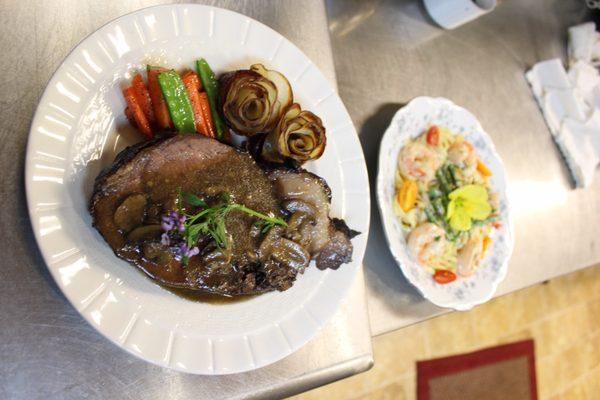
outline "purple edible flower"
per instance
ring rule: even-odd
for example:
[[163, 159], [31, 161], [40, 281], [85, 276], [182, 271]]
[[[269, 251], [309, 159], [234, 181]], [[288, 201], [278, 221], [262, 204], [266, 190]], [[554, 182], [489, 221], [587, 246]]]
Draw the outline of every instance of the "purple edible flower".
[[188, 247], [186, 243], [183, 242], [173, 248], [173, 251], [176, 256], [183, 258], [189, 258], [195, 255], [199, 254], [199, 249], [195, 246], [191, 248]]
[[168, 232], [175, 230], [181, 233], [185, 232], [185, 228], [186, 216], [184, 215], [180, 215], [175, 211], [171, 211], [170, 213], [164, 214], [161, 218], [162, 224], [161, 222], [161, 227], [163, 231]]
[[199, 248], [195, 246], [188, 251], [187, 256], [189, 258], [198, 254], [199, 254]]
[[181, 215], [175, 210], [161, 216], [161, 228], [163, 232], [161, 236], [161, 243], [166, 246], [171, 246], [171, 250], [175, 256], [185, 264], [187, 264], [188, 259], [193, 256], [199, 254], [199, 249], [195, 246], [190, 248], [185, 241], [186, 221], [186, 215]]
[[173, 229], [174, 225], [172, 220], [168, 216], [164, 215], [163, 214], [162, 219], [161, 227], [163, 231], [167, 232]]
[[180, 233], [186, 232], [185, 231], [186, 227], [185, 229], [186, 216], [184, 215], [180, 217], [179, 216], [178, 223], [178, 229]]

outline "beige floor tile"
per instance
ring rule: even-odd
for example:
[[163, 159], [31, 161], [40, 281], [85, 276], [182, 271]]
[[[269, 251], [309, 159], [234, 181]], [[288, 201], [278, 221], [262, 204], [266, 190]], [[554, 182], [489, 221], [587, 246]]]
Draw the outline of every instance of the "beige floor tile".
[[475, 342], [481, 347], [484, 347], [496, 344], [500, 337], [512, 335], [522, 331], [534, 318], [532, 310], [538, 307], [542, 307], [543, 302], [540, 293], [536, 291], [531, 297], [529, 303], [527, 293], [503, 296], [493, 300], [486, 304], [476, 308], [469, 313], [472, 321]]
[[427, 340], [428, 354], [424, 354], [423, 359], [435, 358], [442, 357], [460, 352], [468, 351], [477, 347], [470, 316], [468, 312], [457, 312], [455, 313], [447, 314], [427, 321], [425, 332]]
[[538, 357], [542, 357], [558, 353], [563, 351], [579, 340], [583, 340], [583, 336], [587, 336], [593, 329], [590, 323], [588, 307], [585, 303], [581, 303], [562, 310], [563, 312], [551, 314], [549, 318], [539, 323], [536, 323], [532, 328], [536, 343], [536, 353]]
[[542, 359], [536, 360], [537, 384], [538, 392], [540, 399], [549, 399], [553, 395], [558, 393], [563, 383], [561, 380], [560, 373], [555, 364], [557, 363], [553, 355]]
[[416, 378], [414, 374], [410, 374], [404, 378], [387, 385], [358, 398], [357, 400], [416, 400]]
[[548, 307], [552, 310], [558, 310], [579, 303], [585, 302], [591, 298], [596, 297], [600, 291], [600, 265], [599, 265], [549, 281], [545, 286], [546, 300]]
[[[584, 350], [587, 357], [586, 360], [586, 367], [590, 370], [594, 369], [600, 366], [600, 332], [593, 335], [590, 339], [585, 341], [586, 346]], [[600, 391], [599, 396], [600, 398]]]
[[599, 297], [593, 298], [586, 303], [587, 309], [587, 323], [590, 328], [593, 332], [600, 332], [600, 291], [598, 292]]
[[586, 390], [584, 384], [580, 382], [578, 382], [568, 387], [568, 389], [564, 391], [557, 395], [550, 397], [551, 400], [586, 400]]
[[374, 351], [375, 367], [372, 369], [373, 373], [368, 379], [373, 379], [384, 384], [389, 383], [401, 376], [407, 373], [414, 373], [415, 361], [428, 358], [426, 347], [426, 333], [429, 325], [417, 324], [389, 334], [376, 337], [373, 341]]
[[513, 298], [513, 304], [519, 308], [517, 323], [521, 326], [534, 323], [544, 318], [555, 310], [550, 309], [546, 297], [546, 285], [542, 284], [537, 284], [525, 289], [517, 291], [507, 296]]
[[597, 398], [600, 393], [600, 367], [596, 367], [587, 374], [583, 380], [585, 389], [586, 396], [584, 398], [591, 400]]
[[507, 344], [534, 338], [531, 328], [526, 328], [505, 336], [500, 336], [497, 341], [495, 345]]
[[404, 389], [401, 382], [394, 382], [379, 389], [377, 389], [364, 396], [357, 398], [357, 400], [407, 400]]
[[598, 357], [599, 335], [575, 342], [572, 346], [559, 353], [537, 359], [538, 383], [538, 388], [542, 399], [557, 395], [569, 388], [574, 382], [583, 378], [600, 363]]

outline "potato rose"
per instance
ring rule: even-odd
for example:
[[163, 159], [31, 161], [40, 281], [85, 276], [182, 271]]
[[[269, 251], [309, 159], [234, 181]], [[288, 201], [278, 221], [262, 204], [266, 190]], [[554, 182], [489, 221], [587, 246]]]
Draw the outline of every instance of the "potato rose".
[[288, 158], [300, 163], [319, 158], [323, 153], [325, 148], [326, 142], [325, 128], [323, 127], [321, 119], [310, 111], [302, 110], [298, 104], [295, 103], [288, 107], [285, 111], [274, 130], [267, 135], [262, 147], [261, 156], [264, 160], [277, 163], [284, 163]]
[[250, 136], [271, 131], [280, 119], [282, 112], [293, 102], [293, 96], [290, 84], [284, 76], [276, 71], [267, 70], [262, 64], [251, 65], [250, 70], [240, 70], [223, 75], [219, 81], [220, 92], [219, 94], [221, 111], [228, 125], [241, 135]]

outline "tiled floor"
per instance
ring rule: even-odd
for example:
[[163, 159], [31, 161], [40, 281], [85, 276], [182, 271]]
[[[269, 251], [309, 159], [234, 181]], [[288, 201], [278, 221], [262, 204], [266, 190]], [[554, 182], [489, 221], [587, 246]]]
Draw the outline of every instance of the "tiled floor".
[[494, 345], [530, 338], [535, 339], [537, 377], [540, 399], [600, 399], [600, 265], [581, 271], [498, 298], [469, 312], [455, 312], [391, 333], [376, 337], [373, 342], [375, 359], [375, 366], [367, 372], [294, 397], [293, 400], [334, 399], [390, 399], [398, 400], [416, 398], [415, 361], [471, 351]]

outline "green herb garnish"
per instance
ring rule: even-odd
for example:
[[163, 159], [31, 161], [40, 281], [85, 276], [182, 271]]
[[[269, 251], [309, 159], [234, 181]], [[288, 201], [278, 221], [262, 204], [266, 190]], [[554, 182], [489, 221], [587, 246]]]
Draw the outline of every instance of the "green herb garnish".
[[240, 211], [258, 219], [257, 224], [263, 233], [267, 231], [276, 225], [287, 226], [287, 223], [281, 218], [261, 213], [251, 209], [241, 204], [232, 202], [230, 193], [222, 193], [223, 202], [212, 206], [208, 206], [205, 201], [195, 195], [190, 193], [180, 192], [180, 198], [187, 203], [193, 206], [202, 207], [200, 211], [194, 214], [183, 213], [186, 217], [184, 225], [185, 229], [183, 236], [188, 247], [193, 246], [201, 236], [210, 236], [220, 248], [228, 248], [228, 242], [225, 222], [228, 214], [233, 211]]

